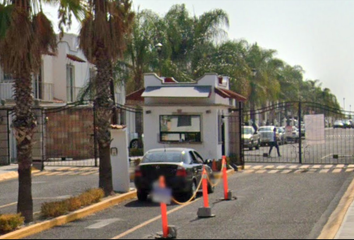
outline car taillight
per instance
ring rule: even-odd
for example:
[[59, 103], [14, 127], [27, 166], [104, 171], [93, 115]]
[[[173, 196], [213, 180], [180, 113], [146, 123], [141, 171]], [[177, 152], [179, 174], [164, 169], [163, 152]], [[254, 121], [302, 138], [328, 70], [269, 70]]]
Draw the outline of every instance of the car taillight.
[[142, 177], [142, 173], [140, 167], [137, 167], [135, 170], [135, 177]]
[[186, 177], [187, 176], [187, 172], [185, 168], [181, 167], [178, 167], [176, 174], [176, 176], [181, 177]]

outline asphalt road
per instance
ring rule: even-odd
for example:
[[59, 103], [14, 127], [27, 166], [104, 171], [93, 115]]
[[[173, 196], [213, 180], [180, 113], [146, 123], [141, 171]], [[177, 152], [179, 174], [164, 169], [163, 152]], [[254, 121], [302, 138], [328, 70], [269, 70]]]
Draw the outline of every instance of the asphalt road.
[[[34, 208], [34, 212], [39, 212], [41, 207], [42, 203], [47, 202], [59, 201], [67, 198], [71, 196], [79, 195], [84, 191], [91, 188], [98, 188], [98, 175], [93, 174], [82, 176], [82, 172], [78, 173], [72, 172], [71, 175], [50, 175], [46, 175], [34, 176], [32, 180], [32, 192]], [[16, 213], [17, 209], [18, 189], [18, 179], [0, 182], [0, 213], [4, 214], [9, 213]], [[91, 169], [95, 171], [97, 174], [97, 170]]]
[[[354, 129], [325, 129], [325, 142], [317, 144], [312, 144], [305, 138], [303, 139], [302, 146], [302, 159], [303, 163], [312, 164], [354, 164]], [[281, 145], [280, 148], [281, 158], [277, 157], [276, 149], [274, 148], [272, 152], [272, 158], [264, 157], [264, 154], [268, 154], [269, 150], [269, 146], [261, 147], [260, 150], [251, 150], [245, 149], [245, 162], [267, 162], [290, 163], [299, 163], [299, 143], [290, 142], [289, 144]], [[333, 155], [338, 155], [338, 158], [334, 158]]]
[[[247, 239], [262, 238], [285, 239], [295, 239], [317, 238], [331, 214], [334, 210], [354, 177], [354, 173], [327, 174], [311, 173], [271, 174], [267, 173], [261, 174], [253, 174], [237, 173], [229, 178], [229, 186], [237, 200], [225, 202], [220, 200], [223, 195], [222, 185], [218, 186], [216, 192], [210, 196], [210, 201], [215, 218], [205, 219], [197, 219], [198, 208], [203, 206], [201, 197], [190, 205], [182, 206], [173, 205], [168, 207], [169, 211], [176, 210], [169, 215], [169, 225], [175, 225], [178, 229], [178, 239], [185, 239], [222, 239]], [[152, 239], [156, 233], [161, 231], [160, 209], [158, 205], [151, 203], [141, 203], [137, 201], [131, 201], [110, 208], [87, 218], [59, 227], [54, 228], [28, 238], [29, 239], [101, 239], [114, 238], [120, 235], [124, 239]], [[74, 182], [88, 182], [87, 178], [82, 177], [80, 181], [68, 178], [66, 184], [74, 184]]]

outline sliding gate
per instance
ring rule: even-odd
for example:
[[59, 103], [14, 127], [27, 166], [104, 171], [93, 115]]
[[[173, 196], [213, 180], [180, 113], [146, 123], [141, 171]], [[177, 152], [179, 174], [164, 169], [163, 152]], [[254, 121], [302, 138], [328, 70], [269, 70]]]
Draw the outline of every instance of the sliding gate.
[[[244, 152], [244, 158], [246, 163], [288, 163], [311, 164], [354, 164], [354, 125], [351, 119], [354, 114], [315, 103], [307, 102], [286, 102], [273, 105], [260, 109], [244, 111], [244, 122], [243, 133], [245, 133], [251, 127], [257, 131], [254, 135], [244, 134], [242, 138]], [[272, 130], [276, 127], [276, 137], [280, 155], [279, 157], [275, 146], [273, 148], [270, 154], [273, 135]]]

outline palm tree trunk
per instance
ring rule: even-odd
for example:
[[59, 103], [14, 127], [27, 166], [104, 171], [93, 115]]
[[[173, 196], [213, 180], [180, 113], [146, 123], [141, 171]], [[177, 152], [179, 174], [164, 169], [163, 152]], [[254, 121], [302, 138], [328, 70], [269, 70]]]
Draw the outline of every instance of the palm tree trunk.
[[26, 223], [33, 222], [33, 210], [32, 187], [31, 164], [32, 166], [32, 148], [34, 131], [37, 125], [31, 109], [33, 101], [32, 93], [31, 73], [21, 73], [21, 75], [15, 77], [15, 99], [16, 103], [15, 112], [15, 118], [13, 122], [17, 144], [18, 161], [19, 189], [17, 211], [23, 215]]
[[111, 121], [112, 117], [113, 103], [111, 98], [110, 85], [112, 78], [112, 66], [111, 61], [107, 58], [105, 53], [104, 48], [100, 48], [97, 55], [97, 74], [96, 78], [97, 94], [95, 101], [96, 108], [97, 126], [97, 137], [99, 148], [100, 167], [99, 168], [99, 187], [103, 189], [106, 196], [108, 196], [113, 193], [112, 168], [110, 154], [110, 145], [112, 140], [110, 130]]

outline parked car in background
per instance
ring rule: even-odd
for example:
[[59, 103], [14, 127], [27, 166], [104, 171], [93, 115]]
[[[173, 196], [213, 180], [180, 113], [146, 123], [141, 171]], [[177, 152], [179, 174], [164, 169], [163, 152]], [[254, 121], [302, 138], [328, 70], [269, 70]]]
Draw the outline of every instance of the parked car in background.
[[352, 122], [349, 120], [342, 120], [343, 124], [345, 129], [349, 129], [352, 128]]
[[285, 129], [285, 133], [287, 141], [288, 142], [295, 142], [295, 143], [299, 142], [300, 136], [299, 129], [297, 127], [293, 126], [286, 126]]
[[[264, 126], [259, 128], [259, 133], [260, 137], [261, 145], [262, 146], [270, 145], [273, 141], [274, 135], [274, 130], [275, 126]], [[277, 139], [279, 145], [280, 143], [280, 138], [278, 132], [277, 133]]]
[[[153, 184], [158, 181], [160, 176], [165, 176], [166, 186], [171, 189], [174, 196], [181, 197], [186, 200], [190, 199], [194, 194], [202, 178], [203, 167], [205, 167], [209, 177], [212, 181], [214, 179], [213, 172], [210, 166], [209, 167], [211, 160], [204, 160], [199, 153], [197, 153], [194, 149], [178, 148], [168, 148], [162, 149], [151, 150], [146, 153], [142, 161], [136, 169], [135, 172], [135, 185], [137, 189], [137, 196], [139, 201], [146, 201], [153, 188]], [[208, 187], [208, 193], [214, 193], [214, 187], [209, 184]]]
[[344, 124], [342, 120], [339, 120], [335, 121], [335, 122], [333, 126], [334, 129], [339, 128], [344, 128]]
[[279, 141], [280, 139], [279, 143], [280, 145], [284, 145], [287, 144], [286, 134], [285, 133], [285, 129], [282, 127], [277, 127], [277, 133], [279, 137]]
[[242, 139], [244, 144], [244, 148], [248, 148], [249, 150], [253, 150], [253, 148], [256, 148], [257, 150], [260, 148], [261, 142], [260, 135], [255, 131], [254, 127], [248, 126], [243, 126], [242, 129]]
[[306, 128], [304, 123], [302, 123], [301, 126], [301, 137], [305, 137], [306, 135]]

